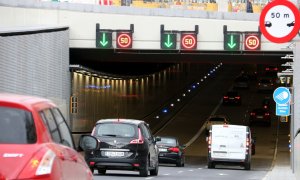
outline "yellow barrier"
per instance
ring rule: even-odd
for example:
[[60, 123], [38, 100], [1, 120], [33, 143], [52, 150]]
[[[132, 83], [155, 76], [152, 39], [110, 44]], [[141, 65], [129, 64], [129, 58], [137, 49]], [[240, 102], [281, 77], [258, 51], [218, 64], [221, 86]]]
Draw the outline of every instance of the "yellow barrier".
[[216, 3], [207, 3], [207, 6], [206, 11], [218, 11], [218, 4]]

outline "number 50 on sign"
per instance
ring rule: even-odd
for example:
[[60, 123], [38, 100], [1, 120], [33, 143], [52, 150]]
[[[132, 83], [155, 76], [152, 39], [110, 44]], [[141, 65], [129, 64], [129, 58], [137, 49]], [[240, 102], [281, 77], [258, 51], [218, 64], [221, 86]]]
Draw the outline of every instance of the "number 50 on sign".
[[260, 34], [247, 34], [245, 35], [244, 48], [246, 50], [260, 50], [261, 45]]

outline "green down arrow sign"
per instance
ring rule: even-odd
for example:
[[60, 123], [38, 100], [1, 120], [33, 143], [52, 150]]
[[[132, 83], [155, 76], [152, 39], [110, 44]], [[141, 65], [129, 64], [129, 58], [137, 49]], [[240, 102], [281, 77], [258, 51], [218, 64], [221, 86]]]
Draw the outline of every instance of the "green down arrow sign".
[[177, 35], [176, 33], [162, 33], [161, 36], [161, 49], [176, 49], [176, 45]]
[[96, 47], [101, 48], [112, 48], [112, 32], [102, 31], [98, 32], [97, 31], [96, 38]]
[[230, 50], [228, 51], [236, 50], [240, 50], [240, 34], [225, 34], [224, 37], [224, 50]]

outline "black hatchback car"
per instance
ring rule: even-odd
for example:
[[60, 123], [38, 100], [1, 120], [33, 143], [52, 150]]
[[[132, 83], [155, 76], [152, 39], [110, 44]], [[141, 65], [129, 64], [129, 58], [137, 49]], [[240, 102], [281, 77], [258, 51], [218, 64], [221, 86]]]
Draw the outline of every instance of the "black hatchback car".
[[223, 97], [223, 99], [222, 104], [225, 105], [241, 105], [242, 101], [241, 103], [241, 97], [238, 93], [237, 91], [228, 91]]
[[161, 137], [161, 141], [157, 142], [157, 145], [159, 149], [159, 163], [165, 163], [172, 164], [176, 164], [177, 167], [183, 167], [185, 163], [185, 156], [184, 151], [185, 145], [180, 145], [178, 139], [174, 137], [164, 136]]
[[91, 138], [84, 136], [86, 140], [81, 139], [80, 144], [82, 149], [85, 150], [85, 158], [92, 172], [96, 169], [99, 174], [105, 174], [107, 170], [124, 170], [139, 171], [140, 176], [147, 177], [150, 170], [150, 175], [158, 175], [158, 149], [155, 141], [160, 141], [160, 137], [154, 138], [148, 126], [144, 121], [129, 119], [106, 119], [104, 120], [99, 120], [95, 126], [92, 133], [92, 137], [96, 137], [97, 141], [93, 147], [86, 148], [85, 146], [93, 145]]

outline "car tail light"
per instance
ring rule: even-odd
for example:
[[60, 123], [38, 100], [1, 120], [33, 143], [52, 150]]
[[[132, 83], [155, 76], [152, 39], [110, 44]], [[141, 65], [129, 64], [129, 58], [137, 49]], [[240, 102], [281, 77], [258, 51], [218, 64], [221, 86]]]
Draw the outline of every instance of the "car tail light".
[[140, 167], [140, 164], [136, 163], [132, 165], [135, 167]]
[[253, 112], [250, 113], [251, 116], [255, 116], [257, 114]]
[[235, 99], [240, 99], [240, 96], [236, 96]]
[[[207, 140], [208, 144], [208, 152], [211, 153], [211, 148], [212, 140], [211, 135], [210, 135]], [[211, 134], [211, 133], [210, 132], [210, 134]]]
[[222, 98], [227, 99], [228, 99], [228, 96], [225, 96]]
[[263, 108], [266, 109], [269, 107], [266, 105], [264, 105]]
[[51, 150], [48, 150], [43, 157], [36, 171], [35, 175], [40, 176], [38, 175], [42, 175], [51, 174], [52, 166], [54, 162], [55, 157], [56, 157], [55, 153]]
[[279, 68], [274, 68], [275, 71], [279, 70], [277, 69]]
[[18, 179], [35, 179], [38, 177], [48, 175], [48, 176], [51, 175], [55, 158], [57, 157], [55, 153], [51, 150], [46, 148], [43, 148], [32, 157], [27, 164], [23, 169], [21, 173], [19, 174]]
[[271, 114], [269, 113], [265, 113], [265, 116], [269, 116]]
[[268, 71], [271, 69], [267, 68], [264, 70]]
[[144, 143], [144, 139], [141, 133], [141, 131], [139, 127], [138, 130], [138, 139], [134, 139], [130, 141], [130, 144], [143, 144]]
[[178, 153], [179, 152], [179, 148], [175, 147], [171, 147], [173, 148], [170, 148], [167, 150], [175, 153]]
[[247, 136], [246, 143], [246, 147], [249, 147], [250, 143], [249, 138]]

